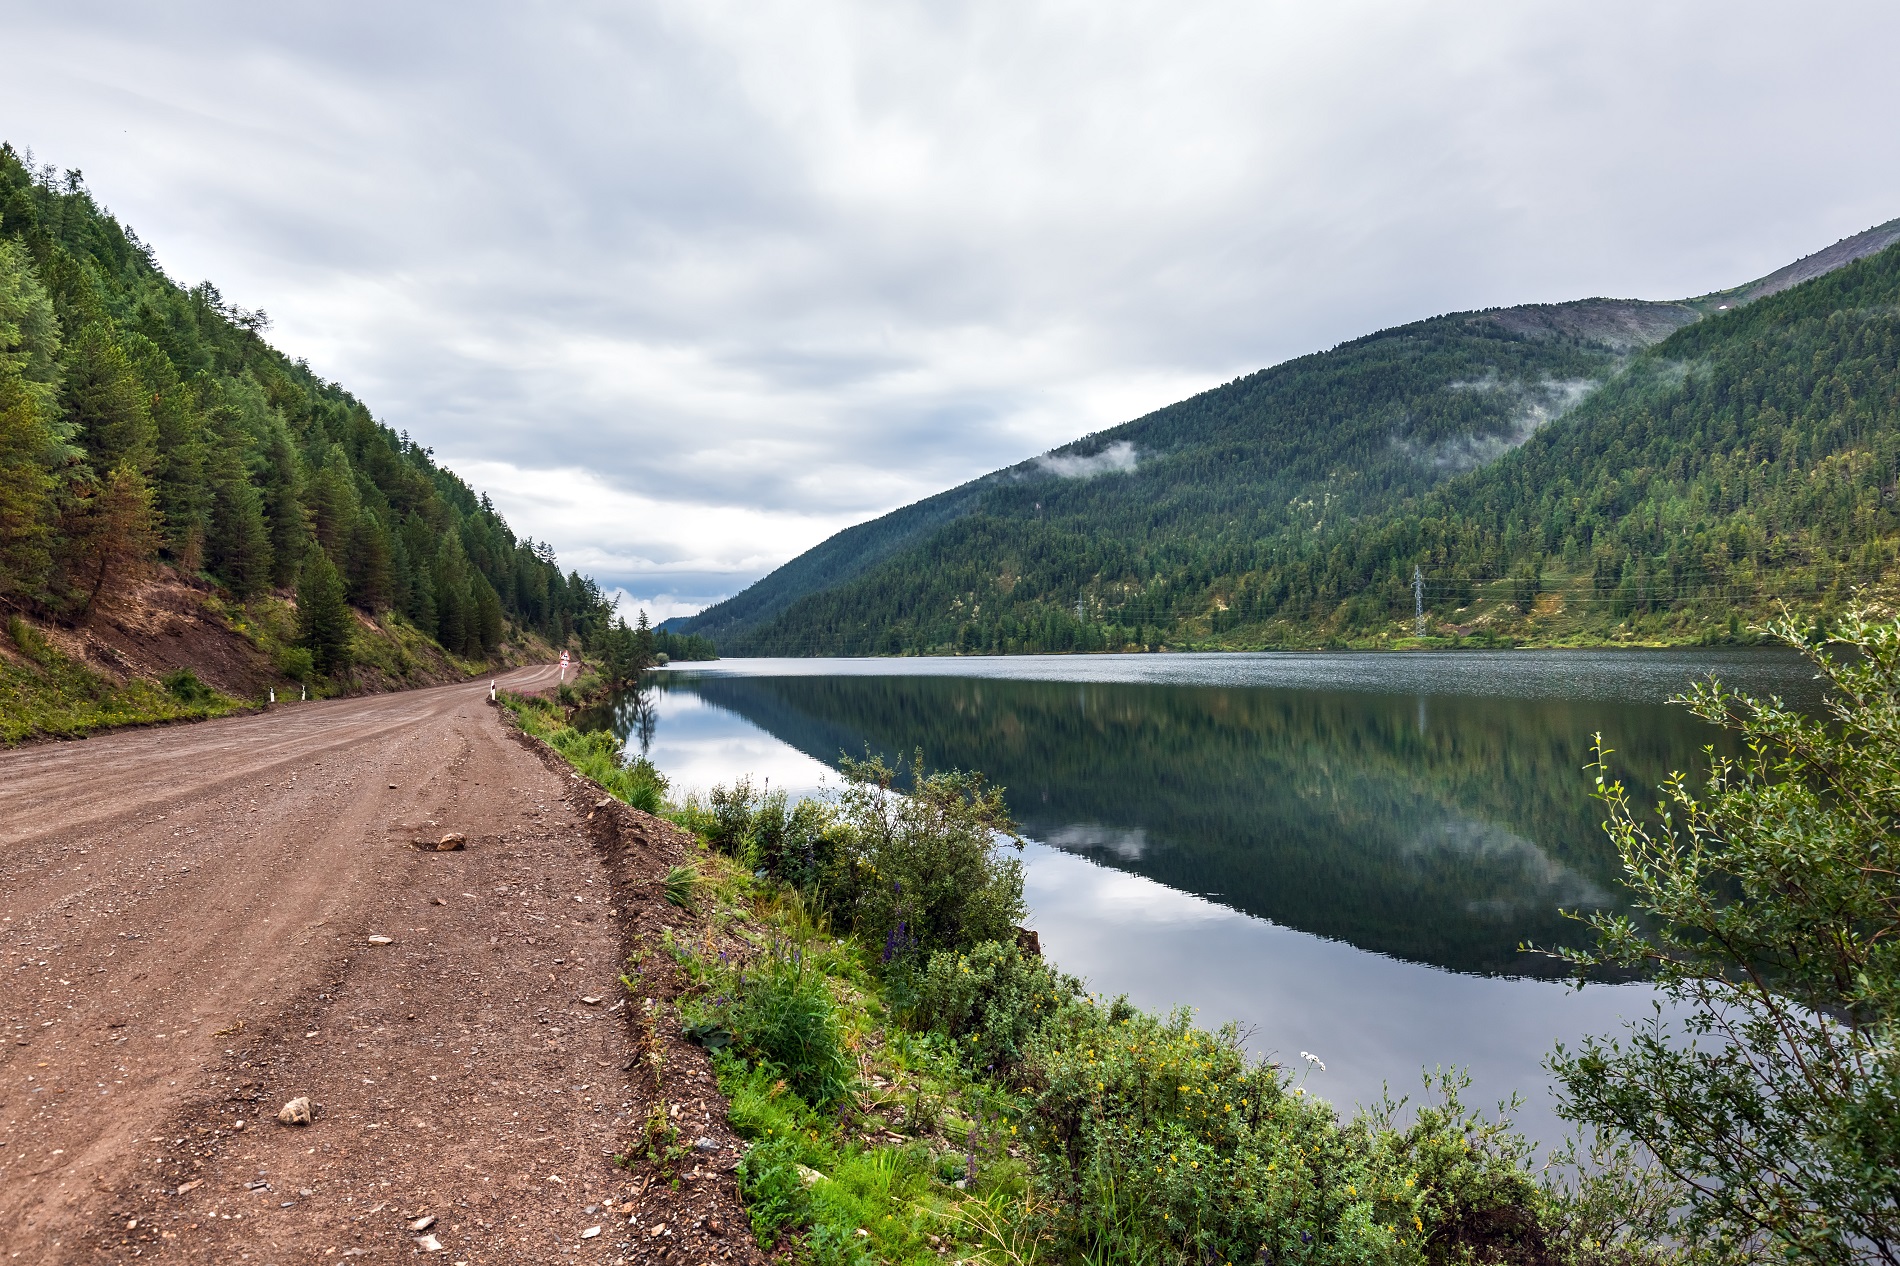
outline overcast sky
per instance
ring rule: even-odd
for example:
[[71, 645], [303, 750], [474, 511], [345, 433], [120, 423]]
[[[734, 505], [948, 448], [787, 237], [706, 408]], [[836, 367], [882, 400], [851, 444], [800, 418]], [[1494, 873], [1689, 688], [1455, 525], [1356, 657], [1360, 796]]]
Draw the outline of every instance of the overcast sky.
[[0, 137], [84, 178], [182, 283], [212, 279], [234, 303], [271, 312], [276, 344], [347, 387], [494, 498], [515, 527], [665, 617], [734, 591], [837, 529], [1284, 358], [1439, 311], [1597, 295], [1672, 298], [1737, 284], [1900, 212], [1900, 5], [1516, 3], [854, 3], [691, 0], [682, 3], [212, 4], [1, 2]]

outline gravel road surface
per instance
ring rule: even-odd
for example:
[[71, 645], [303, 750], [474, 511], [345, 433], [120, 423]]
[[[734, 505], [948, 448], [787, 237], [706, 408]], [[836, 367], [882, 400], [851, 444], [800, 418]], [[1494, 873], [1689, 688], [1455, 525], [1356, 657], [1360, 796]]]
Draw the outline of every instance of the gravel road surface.
[[[483, 683], [278, 707], [264, 714], [0, 753], [0, 1261], [332, 1262], [424, 1257], [466, 1263], [754, 1260], [728, 1172], [738, 1153], [695, 1048], [669, 1062], [675, 1119], [705, 1157], [683, 1185], [612, 1163], [637, 1140], [652, 1093], [636, 1068], [640, 1037], [617, 981], [630, 947], [660, 916], [627, 895], [639, 881], [607, 818], [679, 852], [661, 825], [616, 805], [596, 823], [594, 793], [507, 728]], [[311, 1126], [280, 1126], [278, 1108], [299, 1095], [321, 1105]], [[502, 679], [516, 690], [551, 685], [554, 668], [528, 668]], [[422, 851], [413, 842], [465, 834], [464, 851]], [[642, 865], [664, 861], [649, 839]]]

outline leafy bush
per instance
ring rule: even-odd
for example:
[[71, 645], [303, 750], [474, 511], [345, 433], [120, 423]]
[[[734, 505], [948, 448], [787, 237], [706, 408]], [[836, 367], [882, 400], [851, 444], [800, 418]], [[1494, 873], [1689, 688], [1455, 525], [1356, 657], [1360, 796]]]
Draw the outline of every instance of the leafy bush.
[[1009, 1069], [1019, 1062], [1032, 1035], [1068, 1001], [1080, 994], [1082, 983], [1053, 969], [1039, 958], [1025, 957], [1016, 945], [985, 941], [964, 952], [942, 950], [932, 955], [914, 983], [906, 1017], [912, 1027], [939, 1032], [958, 1041], [967, 1062], [975, 1068]]
[[741, 777], [731, 787], [715, 786], [709, 795], [708, 809], [710, 817], [704, 828], [708, 843], [721, 852], [736, 856], [741, 853], [760, 797], [754, 790], [749, 779]]
[[1566, 954], [1578, 967], [1645, 968], [1675, 1005], [1676, 1022], [1633, 1025], [1623, 1041], [1588, 1038], [1573, 1052], [1560, 1046], [1551, 1060], [1565, 1116], [1639, 1146], [1684, 1182], [1684, 1234], [1734, 1244], [1764, 1241], [1789, 1260], [1838, 1263], [1900, 1259], [1900, 950], [1894, 941], [1900, 897], [1894, 826], [1900, 818], [1900, 623], [1854, 611], [1825, 634], [1784, 623], [1768, 631], [1809, 658], [1828, 687], [1828, 717], [1818, 719], [1708, 683], [1677, 700], [1702, 720], [1740, 733], [1747, 756], [1715, 761], [1701, 792], [1679, 773], [1667, 780], [1661, 815], [1642, 814], [1598, 757], [1597, 792], [1644, 922], [1611, 912], [1592, 915], [1595, 950]]
[[183, 703], [190, 704], [206, 703], [215, 698], [215, 692], [198, 678], [190, 668], [180, 668], [161, 677], [161, 683], [173, 697]]
[[799, 1147], [793, 1135], [754, 1142], [740, 1162], [736, 1177], [760, 1246], [770, 1246], [781, 1227], [802, 1225], [809, 1217], [810, 1202], [805, 1181], [799, 1167]]
[[1232, 1025], [1213, 1033], [1194, 1028], [1185, 1009], [1164, 1020], [1124, 1006], [1071, 1002], [1032, 1039], [1021, 1076], [1033, 1086], [1044, 1185], [1057, 1200], [1061, 1234], [1080, 1251], [1115, 1260], [1272, 1262], [1315, 1266], [1373, 1261], [1543, 1262], [1549, 1259], [1546, 1198], [1524, 1167], [1529, 1146], [1502, 1121], [1487, 1121], [1458, 1102], [1462, 1078], [1444, 1077], [1431, 1083], [1439, 1097], [1403, 1132], [1391, 1127], [1399, 1105], [1341, 1124], [1330, 1106], [1307, 1095], [1275, 1065], [1248, 1059]]
[[835, 910], [863, 941], [878, 948], [883, 962], [922, 961], [937, 950], [967, 950], [985, 941], [1008, 941], [1024, 914], [1022, 863], [1002, 850], [1021, 847], [999, 789], [986, 787], [981, 775], [956, 772], [925, 774], [920, 758], [911, 765], [908, 794], [895, 791], [896, 772], [876, 759], [843, 762], [847, 785], [838, 805], [843, 853], [827, 894]]
[[847, 834], [830, 808], [818, 800], [802, 799], [792, 804], [782, 790], [762, 797], [744, 833], [741, 858], [749, 868], [801, 891], [819, 891], [829, 879], [844, 846]]
[[10, 638], [20, 650], [32, 660], [45, 666], [53, 666], [55, 657], [47, 640], [22, 617], [16, 614], [9, 616], [7, 628]]
[[797, 947], [778, 942], [733, 981], [726, 1021], [740, 1046], [759, 1062], [769, 1064], [805, 1102], [819, 1108], [833, 1103], [846, 1093], [853, 1064], [845, 1053], [835, 1005], [823, 972]]
[[277, 668], [284, 676], [301, 683], [310, 683], [316, 674], [314, 659], [310, 648], [301, 646], [287, 646], [279, 649], [275, 657]]

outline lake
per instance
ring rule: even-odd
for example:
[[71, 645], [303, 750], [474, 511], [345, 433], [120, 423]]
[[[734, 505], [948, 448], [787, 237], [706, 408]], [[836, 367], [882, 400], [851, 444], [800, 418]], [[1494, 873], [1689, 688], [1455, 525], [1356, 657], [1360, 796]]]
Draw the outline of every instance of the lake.
[[1737, 650], [1072, 656], [728, 661], [670, 667], [615, 707], [613, 727], [670, 778], [676, 796], [746, 776], [799, 795], [836, 787], [839, 754], [922, 755], [929, 766], [978, 769], [1003, 786], [1024, 834], [1030, 920], [1051, 959], [1104, 995], [1125, 994], [1144, 1008], [1194, 1007], [1202, 1024], [1239, 1021], [1253, 1050], [1307, 1070], [1306, 1088], [1345, 1106], [1416, 1090], [1422, 1070], [1460, 1065], [1472, 1073], [1475, 1103], [1524, 1094], [1523, 1127], [1546, 1142], [1561, 1137], [1541, 1063], [1555, 1041], [1611, 1031], [1648, 1012], [1654, 994], [1641, 983], [1601, 981], [1576, 988], [1557, 964], [1518, 947], [1582, 942], [1585, 932], [1561, 911], [1618, 905], [1618, 868], [1584, 769], [1600, 731], [1617, 775], [1633, 787], [1654, 787], [1670, 769], [1699, 770], [1720, 735], [1665, 700], [1704, 675], [1803, 705], [1815, 702], [1813, 672], [1792, 654]]

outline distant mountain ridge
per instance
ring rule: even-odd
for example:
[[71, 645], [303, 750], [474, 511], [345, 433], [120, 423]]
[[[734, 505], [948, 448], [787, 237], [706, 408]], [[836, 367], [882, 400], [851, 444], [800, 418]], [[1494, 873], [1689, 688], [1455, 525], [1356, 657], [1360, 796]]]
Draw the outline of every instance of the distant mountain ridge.
[[[1457, 517], [1456, 490], [1505, 477], [1534, 438], [1600, 422], [1609, 395], [1624, 409], [1655, 405], [1672, 388], [1655, 374], [1658, 348], [1885, 252], [1900, 239], [1900, 219], [1857, 234], [1741, 287], [1676, 302], [1592, 299], [1452, 314], [1392, 328], [1260, 371], [841, 532], [729, 599], [678, 623], [683, 630], [712, 636], [724, 654], [825, 654], [1118, 649], [1129, 646], [1248, 646], [1390, 641], [1400, 636], [1412, 603], [1381, 574], [1376, 600], [1341, 611], [1367, 594], [1368, 564], [1321, 557], [1349, 542], [1363, 555], [1368, 530], [1388, 533], [1424, 509]], [[1610, 570], [1654, 570], [1616, 530], [1530, 549], [1527, 522], [1465, 557], [1439, 540], [1400, 567], [1430, 573], [1432, 601], [1455, 631], [1480, 622], [1490, 635], [1526, 639], [1704, 636], [1727, 616], [1704, 603], [1691, 621], [1641, 632], [1601, 594]], [[1531, 576], [1548, 574], [1571, 619], [1511, 632], [1473, 585], [1502, 583], [1513, 566], [1526, 573], [1507, 604], [1529, 619]], [[1668, 606], [1697, 599], [1677, 558]], [[1604, 393], [1638, 369], [1649, 394]], [[1620, 482], [1613, 460], [1591, 460], [1604, 488]], [[1622, 551], [1612, 563], [1593, 556], [1598, 547]], [[1894, 421], [1883, 411], [1875, 429], [1885, 435]], [[1762, 368], [1787, 369], [1768, 352]], [[1771, 571], [1791, 562], [1756, 560]]]

